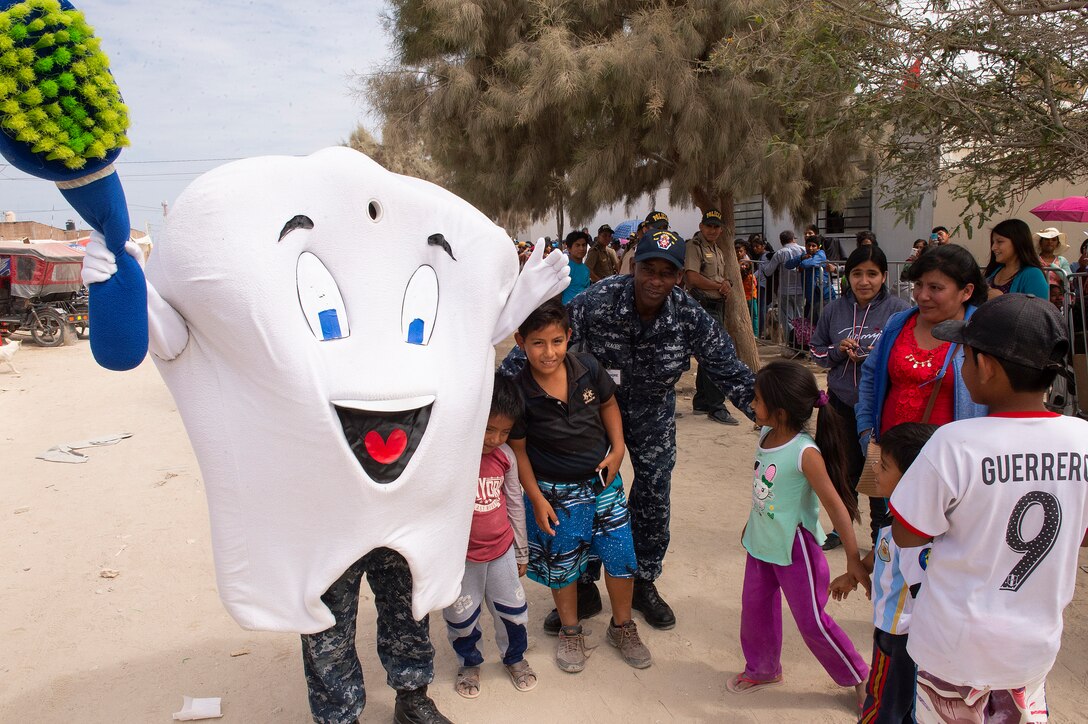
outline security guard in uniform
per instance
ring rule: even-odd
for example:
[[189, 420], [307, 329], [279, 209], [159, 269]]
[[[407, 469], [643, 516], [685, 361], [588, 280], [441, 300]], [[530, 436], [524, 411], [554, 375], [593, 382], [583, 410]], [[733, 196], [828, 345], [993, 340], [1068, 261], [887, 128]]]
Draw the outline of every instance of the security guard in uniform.
[[[668, 629], [675, 625], [675, 614], [655, 589], [669, 541], [671, 473], [676, 461], [674, 386], [694, 356], [713, 382], [748, 418], [753, 418], [754, 375], [737, 357], [731, 340], [719, 323], [678, 286], [684, 266], [685, 242], [672, 231], [649, 228], [635, 250], [633, 275], [614, 276], [594, 285], [573, 300], [568, 308], [572, 330], [572, 347], [592, 353], [618, 384], [616, 396], [620, 407], [625, 441], [635, 473], [628, 502], [638, 569], [632, 606], [655, 628]], [[579, 618], [585, 618], [601, 610], [600, 595], [593, 581], [599, 574], [599, 567], [579, 581]], [[524, 354], [515, 347], [499, 369], [505, 375], [515, 375], [525, 363]], [[546, 633], [558, 632], [558, 617], [544, 621]]]
[[[722, 213], [715, 208], [705, 212], [699, 226], [699, 230], [686, 246], [684, 276], [687, 292], [724, 328], [724, 304], [732, 285], [725, 277], [726, 265], [724, 254], [717, 243], [722, 234], [723, 224]], [[713, 383], [700, 365], [697, 370], [695, 383], [696, 389], [692, 402], [694, 413], [706, 413], [709, 419], [728, 425], [739, 425], [738, 421], [726, 410], [724, 403], [724, 395]]]

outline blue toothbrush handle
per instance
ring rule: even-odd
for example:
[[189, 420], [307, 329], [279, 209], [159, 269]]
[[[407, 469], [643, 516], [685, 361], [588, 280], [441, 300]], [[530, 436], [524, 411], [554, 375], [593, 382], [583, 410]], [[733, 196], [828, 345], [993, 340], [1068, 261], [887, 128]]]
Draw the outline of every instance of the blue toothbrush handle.
[[74, 182], [58, 182], [58, 187], [65, 198], [86, 222], [105, 237], [106, 245], [116, 258], [118, 270], [108, 281], [89, 285], [89, 312], [91, 332], [91, 352], [98, 364], [108, 369], [122, 371], [137, 367], [146, 355], [148, 343], [147, 291], [143, 272], [138, 262], [126, 253], [124, 248], [130, 234], [130, 224], [124, 192], [119, 178], [111, 166], [97, 173]]

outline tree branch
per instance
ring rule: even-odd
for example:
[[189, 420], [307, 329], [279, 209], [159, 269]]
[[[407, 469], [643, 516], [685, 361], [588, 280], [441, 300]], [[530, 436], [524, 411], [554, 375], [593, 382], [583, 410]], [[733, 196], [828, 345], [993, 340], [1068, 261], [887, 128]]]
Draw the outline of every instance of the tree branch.
[[1072, 0], [1052, 4], [1039, 0], [1039, 8], [1028, 7], [1022, 8], [1013, 8], [1001, 0], [991, 0], [992, 4], [998, 8], [1002, 13], [1008, 16], [1034, 16], [1056, 12], [1081, 10], [1088, 8], [1088, 0]]

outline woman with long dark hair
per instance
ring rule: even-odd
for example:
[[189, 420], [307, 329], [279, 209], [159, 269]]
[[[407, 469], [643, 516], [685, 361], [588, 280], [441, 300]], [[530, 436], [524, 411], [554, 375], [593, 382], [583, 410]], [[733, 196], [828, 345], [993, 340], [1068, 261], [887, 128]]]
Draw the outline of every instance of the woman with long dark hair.
[[[855, 429], [854, 405], [858, 402], [858, 388], [862, 364], [874, 347], [889, 319], [894, 314], [910, 308], [907, 302], [890, 294], [887, 289], [888, 262], [885, 253], [876, 245], [863, 245], [854, 250], [846, 261], [845, 270], [847, 288], [843, 296], [831, 302], [819, 317], [810, 345], [810, 352], [816, 364], [826, 369], [830, 404], [847, 422], [851, 429]], [[846, 464], [851, 490], [856, 486], [864, 465], [864, 457], [855, 445], [846, 451]], [[874, 520], [884, 516], [883, 500], [870, 499], [870, 511]], [[824, 545], [825, 551], [842, 545], [838, 533], [833, 530]]]
[[[907, 280], [913, 283], [912, 293], [917, 306], [890, 317], [876, 345], [863, 364], [858, 389], [858, 401], [854, 409], [861, 450], [867, 450], [870, 438], [878, 442], [881, 434], [895, 425], [906, 422], [924, 422], [939, 425], [956, 420], [986, 415], [986, 408], [973, 402], [963, 381], [962, 370], [964, 351], [963, 346], [939, 340], [932, 335], [933, 327], [943, 321], [968, 319], [987, 298], [987, 285], [973, 256], [962, 246], [948, 244], [927, 251], [910, 268]], [[885, 500], [873, 513], [876, 529], [890, 524]]]
[[991, 255], [984, 274], [990, 287], [989, 299], [1005, 293], [1027, 293], [1043, 299], [1049, 298], [1049, 287], [1042, 269], [1042, 263], [1034, 246], [1030, 227], [1020, 219], [1009, 219], [999, 223], [991, 230], [990, 239]]

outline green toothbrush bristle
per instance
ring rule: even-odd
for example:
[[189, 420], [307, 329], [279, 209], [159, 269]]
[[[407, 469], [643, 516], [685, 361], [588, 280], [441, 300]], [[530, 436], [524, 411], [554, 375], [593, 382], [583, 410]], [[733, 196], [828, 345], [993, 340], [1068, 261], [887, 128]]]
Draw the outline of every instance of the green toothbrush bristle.
[[110, 152], [127, 145], [128, 112], [109, 68], [108, 60], [81, 11], [62, 9], [58, 0], [23, 0], [0, 13], [0, 130], [38, 153], [71, 169], [82, 169], [90, 159], [103, 158]]

